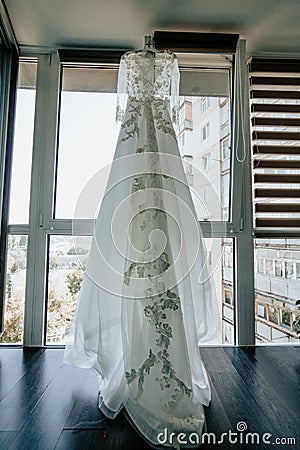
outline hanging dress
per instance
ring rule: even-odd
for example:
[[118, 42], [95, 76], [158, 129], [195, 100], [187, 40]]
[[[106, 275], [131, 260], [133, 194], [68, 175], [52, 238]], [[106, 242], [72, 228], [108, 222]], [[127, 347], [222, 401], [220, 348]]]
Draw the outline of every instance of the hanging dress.
[[[118, 83], [118, 102], [117, 115], [122, 122], [113, 162], [96, 223], [87, 265], [64, 356], [64, 362], [95, 370], [99, 380], [99, 409], [112, 420], [124, 407], [134, 425], [151, 445], [163, 444], [162, 433], [196, 433], [201, 436], [205, 419], [203, 405], [208, 405], [211, 398], [210, 384], [199, 353], [198, 344], [208, 338], [217, 327], [211, 285], [206, 269], [206, 255], [203, 240], [179, 152], [173, 125], [171, 102], [174, 106], [178, 99], [179, 73], [176, 55], [166, 51], [156, 51], [152, 58], [146, 51], [126, 52], [121, 58]], [[168, 439], [165, 445], [171, 446]]]

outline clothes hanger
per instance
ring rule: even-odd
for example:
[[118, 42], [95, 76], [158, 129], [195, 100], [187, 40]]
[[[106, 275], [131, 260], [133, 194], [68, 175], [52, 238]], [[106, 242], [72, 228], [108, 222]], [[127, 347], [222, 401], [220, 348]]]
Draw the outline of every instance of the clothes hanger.
[[154, 57], [156, 53], [156, 51], [153, 37], [151, 35], [147, 35], [146, 37], [145, 35], [145, 42], [143, 50], [143, 52], [145, 52], [147, 57]]

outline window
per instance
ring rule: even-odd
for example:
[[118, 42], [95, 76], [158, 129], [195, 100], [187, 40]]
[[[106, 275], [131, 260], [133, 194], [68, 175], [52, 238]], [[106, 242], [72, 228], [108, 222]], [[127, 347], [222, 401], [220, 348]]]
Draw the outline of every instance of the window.
[[[33, 137], [34, 121], [37, 65], [35, 61], [21, 61], [20, 60], [19, 68], [17, 94], [16, 113], [13, 150], [13, 157], [10, 200], [9, 221], [10, 224], [27, 224], [29, 221], [29, 206], [30, 188], [31, 168]], [[19, 182], [22, 178], [22, 183]]]
[[[300, 280], [296, 280], [294, 273], [294, 268], [298, 263], [297, 261], [300, 255], [300, 239], [286, 239], [265, 238], [254, 240], [255, 257], [257, 266], [257, 273], [255, 277], [255, 295], [257, 307], [256, 328], [256, 337], [257, 343], [270, 342], [278, 343], [299, 342], [297, 334], [291, 327], [293, 321], [292, 316], [296, 314], [297, 309], [296, 302], [299, 297], [300, 287]], [[262, 323], [258, 320], [261, 317], [259, 305], [268, 305], [268, 313], [264, 317], [265, 321]], [[274, 256], [274, 258], [265, 258], [260, 255], [269, 256]], [[282, 279], [272, 278], [275, 276]]]
[[19, 344], [23, 342], [24, 313], [25, 295], [25, 282], [26, 268], [27, 246], [27, 235], [14, 235], [10, 234], [8, 238], [7, 266], [6, 273], [5, 305], [4, 324], [4, 330], [0, 337], [0, 343]]
[[291, 323], [291, 312], [288, 310], [281, 310], [281, 324], [286, 327], [290, 329]]
[[[251, 86], [251, 109], [253, 168], [253, 176], [255, 211], [255, 222], [256, 228], [283, 229], [290, 230], [300, 226], [299, 208], [297, 207], [300, 183], [298, 170], [299, 166], [299, 134], [294, 127], [299, 125], [299, 104], [300, 98], [299, 83], [291, 82], [291, 75], [295, 79], [297, 72], [299, 78], [300, 68], [299, 60], [290, 60], [253, 58], [250, 64]], [[280, 84], [278, 84], [278, 77], [280, 77]]]
[[185, 173], [191, 175], [193, 174], [193, 157], [190, 155], [185, 155], [183, 156], [184, 164]]
[[101, 68], [90, 68], [64, 67], [63, 72], [60, 114], [59, 143], [57, 161], [57, 177], [55, 207], [55, 218], [73, 218], [77, 200], [84, 187], [97, 171], [104, 169], [112, 162], [120, 125], [115, 122], [116, 98], [116, 84], [117, 70], [101, 70]]
[[231, 295], [232, 296], [231, 292], [227, 290], [225, 290], [225, 303], [229, 305], [231, 305], [232, 301]]
[[257, 272], [260, 274], [264, 274], [265, 272], [265, 260], [262, 258], [258, 258], [257, 261]]
[[235, 321], [234, 310], [235, 306], [234, 289], [234, 283], [233, 260], [234, 256], [233, 249], [233, 239], [222, 239], [223, 256], [222, 283], [222, 296], [223, 300], [222, 309], [223, 312], [222, 317], [222, 330], [223, 342], [234, 344], [234, 325]]
[[183, 157], [183, 161], [184, 169], [187, 179], [189, 185], [192, 186], [193, 184], [193, 157], [190, 155], [184, 155]]
[[[231, 62], [232, 58], [229, 54], [225, 61], [222, 55], [195, 54], [191, 55], [178, 53], [178, 58], [180, 73], [180, 90], [179, 105], [180, 125], [174, 128], [182, 156], [186, 154], [193, 156], [193, 181], [188, 181], [192, 187], [191, 191], [198, 219], [202, 221], [229, 221], [229, 205], [230, 201], [229, 182], [226, 186], [227, 191], [225, 197], [222, 193], [223, 185], [222, 177], [225, 172], [229, 173], [231, 169], [228, 159], [224, 164], [219, 162], [220, 158], [221, 141], [227, 137], [230, 141], [231, 131], [229, 126], [225, 136], [220, 126], [220, 98], [227, 100], [229, 109], [231, 108]], [[183, 132], [185, 136], [184, 148], [181, 138]], [[206, 155], [211, 152], [211, 156]]]
[[230, 156], [229, 138], [222, 139], [221, 144], [222, 160], [225, 160], [229, 158]]
[[185, 143], [185, 135], [183, 132], [182, 135], [180, 137], [180, 145], [182, 150], [184, 149]]
[[209, 136], [209, 123], [208, 123], [202, 127], [202, 141], [206, 140]]
[[229, 103], [227, 98], [224, 103], [223, 102], [220, 108], [220, 116], [221, 128], [227, 125], [229, 121]]
[[[80, 192], [96, 171], [109, 165], [113, 157], [119, 128], [115, 121], [117, 68], [115, 64], [110, 65], [62, 63], [61, 96], [58, 108], [53, 99], [58, 98], [61, 66], [50, 70], [48, 55], [39, 55], [39, 85], [37, 95], [37, 119], [47, 112], [47, 127], [35, 131], [41, 143], [40, 148], [34, 148], [35, 156], [32, 161], [33, 173], [38, 173], [36, 161], [52, 160], [53, 164], [38, 187], [39, 201], [30, 210], [36, 209], [41, 222], [37, 231], [38, 245], [33, 246], [33, 239], [29, 239], [27, 248], [27, 230], [14, 234], [16, 219], [11, 219], [10, 241], [13, 235], [17, 240], [16, 247], [22, 247], [22, 259], [26, 251], [32, 261], [31, 278], [27, 275], [27, 301], [38, 301], [42, 304], [46, 285], [44, 308], [39, 304], [41, 320], [35, 312], [32, 329], [27, 325], [26, 345], [63, 344], [71, 319], [76, 297], [81, 281], [84, 264], [79, 264], [74, 253], [78, 251], [78, 246], [74, 246], [72, 233], [86, 240], [89, 247], [90, 231], [93, 215], [85, 214], [78, 218], [80, 223], [80, 232], [74, 233], [73, 224], [74, 210]], [[198, 188], [202, 208], [197, 209], [199, 220], [216, 221], [224, 220], [223, 210], [229, 211], [229, 195], [222, 197], [228, 204], [221, 204], [224, 168], [220, 160], [220, 142], [226, 138], [220, 129], [220, 98], [227, 100], [230, 106], [232, 55], [196, 55], [189, 55], [188, 65], [181, 54], [178, 58], [181, 72], [180, 95], [184, 109], [182, 113], [184, 132], [181, 143], [186, 149], [183, 155], [186, 176], [194, 179], [198, 168], [203, 181], [203, 169], [205, 165], [207, 185], [193, 183], [193, 188]], [[212, 237], [212, 248], [209, 249], [210, 261], [216, 286], [221, 308], [227, 297], [218, 342], [234, 342], [234, 305], [233, 240], [227, 236], [226, 223], [217, 225], [223, 238]], [[9, 272], [14, 271], [8, 284], [7, 292], [26, 269], [24, 263], [21, 267], [9, 266]], [[46, 316], [46, 342], [42, 341], [42, 319]], [[79, 258], [84, 259], [87, 254], [81, 246]], [[201, 118], [202, 108], [205, 108], [206, 120]], [[225, 245], [226, 247], [226, 258], [222, 259], [222, 252]], [[51, 60], [57, 63], [57, 56], [54, 51]], [[19, 225], [28, 223], [28, 219], [20, 219]], [[21, 235], [25, 237], [26, 243], [17, 241]], [[207, 62], [203, 70], [202, 58]], [[182, 134], [176, 129], [176, 138]], [[39, 263], [45, 258], [45, 267]], [[221, 295], [226, 288], [226, 296]], [[41, 112], [43, 103], [45, 111]], [[34, 275], [35, 282], [30, 281]]]
[[300, 65], [298, 59], [288, 59], [253, 57], [249, 65], [250, 79], [250, 93], [252, 144], [252, 161], [253, 165], [252, 176], [254, 204], [254, 218], [255, 234], [262, 238], [254, 240], [256, 258], [263, 255], [266, 259], [266, 272], [255, 279], [256, 297], [261, 296], [270, 304], [268, 317], [263, 327], [256, 318], [257, 342], [288, 343], [299, 343], [299, 338], [292, 326], [293, 318], [296, 314], [296, 302], [299, 297], [300, 283], [300, 240], [295, 238], [295, 233], [300, 227], [299, 204], [299, 127], [300, 98], [299, 91], [299, 81]]
[[265, 318], [266, 314], [265, 312], [266, 308], [264, 305], [258, 304], [257, 307], [257, 313], [258, 317]]
[[223, 174], [221, 178], [222, 184], [222, 204], [224, 208], [229, 202], [229, 195], [230, 177], [230, 173], [228, 172], [224, 174]]
[[35, 106], [37, 65], [35, 60], [27, 60], [22, 59], [19, 63], [16, 104], [16, 111], [12, 157], [12, 167], [10, 185], [11, 190], [10, 196], [8, 220], [9, 224], [8, 233], [7, 251], [5, 256], [6, 262], [4, 294], [4, 331], [0, 338], [0, 343], [19, 344], [23, 342], [24, 317], [25, 289], [26, 268], [29, 214], [29, 206], [31, 175]]
[[294, 267], [293, 263], [289, 261], [285, 261], [284, 263], [285, 271], [285, 278], [290, 279], [294, 278]]
[[201, 111], [204, 112], [210, 105], [210, 97], [202, 97], [201, 102]]
[[299, 280], [300, 280], [300, 262], [298, 263], [296, 263], [296, 279]]
[[282, 261], [278, 260], [275, 260], [275, 276], [280, 277], [284, 276], [283, 275], [282, 265]]
[[48, 290], [47, 309], [47, 321], [46, 344], [65, 344], [67, 334], [69, 330], [77, 302], [77, 299], [81, 284], [91, 242], [91, 237], [81, 237], [79, 241], [75, 241], [73, 236], [51, 236], [49, 244]]
[[272, 306], [269, 306], [269, 318], [270, 322], [273, 322], [274, 324], [278, 324], [278, 309]]
[[270, 276], [274, 276], [274, 261], [271, 259], [266, 259], [266, 274]]
[[211, 153], [209, 153], [203, 157], [203, 169], [204, 171], [208, 171], [210, 169], [211, 165]]
[[188, 130], [192, 131], [193, 129], [193, 106], [192, 101], [190, 97], [184, 96], [185, 97], [181, 97], [178, 118], [179, 118], [178, 131], [180, 133], [183, 131]]

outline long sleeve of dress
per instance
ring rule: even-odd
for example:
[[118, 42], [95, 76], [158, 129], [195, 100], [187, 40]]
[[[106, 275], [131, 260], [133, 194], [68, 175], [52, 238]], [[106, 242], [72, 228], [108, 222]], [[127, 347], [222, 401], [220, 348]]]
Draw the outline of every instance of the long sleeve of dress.
[[171, 117], [174, 125], [178, 124], [179, 106], [179, 88], [180, 76], [177, 57], [176, 59], [175, 57], [171, 82], [171, 93], [170, 91], [171, 96], [170, 99]]
[[117, 94], [116, 122], [122, 121], [126, 108], [127, 98], [127, 68], [125, 60], [124, 55], [121, 57], [118, 75]]

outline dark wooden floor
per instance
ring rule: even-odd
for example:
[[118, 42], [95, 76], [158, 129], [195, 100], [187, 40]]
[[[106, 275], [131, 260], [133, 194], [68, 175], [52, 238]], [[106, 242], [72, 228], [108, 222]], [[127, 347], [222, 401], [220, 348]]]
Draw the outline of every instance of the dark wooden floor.
[[[90, 371], [76, 368], [62, 363], [63, 349], [49, 349], [29, 350], [0, 348], [0, 449], [45, 450], [59, 449], [64, 450], [143, 450], [150, 449], [128, 424], [121, 412], [116, 421], [109, 421], [97, 410], [97, 385], [94, 374]], [[212, 381], [212, 403], [206, 410], [207, 431], [215, 433], [218, 440], [223, 432], [235, 432], [237, 423], [242, 421], [246, 423], [248, 431], [262, 434], [271, 433], [271, 442], [278, 438], [296, 438], [296, 444], [288, 445], [280, 444], [272, 447], [300, 449], [300, 394], [299, 390], [300, 372], [300, 347], [216, 348], [201, 348], [201, 353]], [[206, 445], [201, 448], [224, 448], [228, 449], [249, 448], [270, 448], [270, 445], [223, 444], [214, 445]]]

